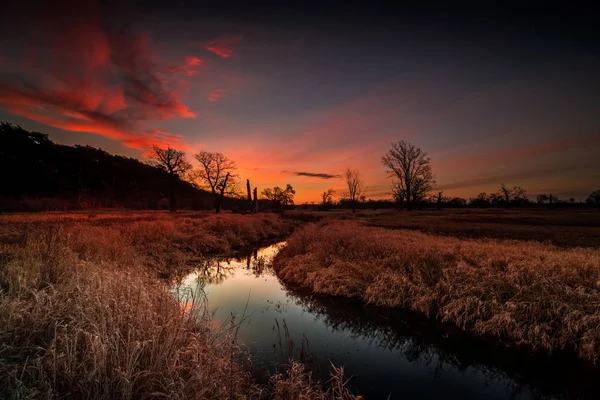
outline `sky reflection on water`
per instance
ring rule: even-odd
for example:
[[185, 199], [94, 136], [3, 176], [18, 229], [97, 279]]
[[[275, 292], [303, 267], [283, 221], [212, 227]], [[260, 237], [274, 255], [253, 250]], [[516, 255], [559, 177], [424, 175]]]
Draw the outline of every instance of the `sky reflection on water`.
[[[566, 397], [567, 393], [570, 398], [594, 398], [593, 393], [600, 393], [597, 379], [567, 365], [559, 368], [543, 359], [529, 357], [458, 336], [448, 335], [432, 322], [408, 312], [384, 310], [366, 307], [360, 303], [313, 295], [302, 290], [285, 287], [269, 268], [269, 262], [283, 244], [279, 243], [253, 252], [240, 259], [212, 260], [184, 278], [179, 288], [194, 293], [204, 293], [216, 321], [227, 321], [234, 313], [236, 322], [245, 317], [238, 333], [239, 342], [248, 348], [254, 367], [265, 370], [285, 361], [291, 352], [296, 359], [304, 355], [302, 341], [316, 361], [312, 365], [318, 375], [326, 379], [329, 369], [329, 362], [345, 366], [346, 374], [352, 376], [351, 385], [355, 392], [372, 399], [386, 398], [390, 393], [392, 398], [528, 399]], [[289, 338], [294, 342], [291, 351]]]

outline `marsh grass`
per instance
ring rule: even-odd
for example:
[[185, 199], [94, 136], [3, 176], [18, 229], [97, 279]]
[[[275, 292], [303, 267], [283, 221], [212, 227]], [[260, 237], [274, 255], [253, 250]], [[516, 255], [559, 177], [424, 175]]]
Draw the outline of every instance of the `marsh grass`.
[[589, 248], [560, 248], [535, 242], [486, 239], [482, 240], [435, 236], [415, 231], [385, 229], [365, 226], [355, 221], [334, 221], [317, 225], [309, 225], [290, 236], [287, 246], [274, 258], [274, 267], [282, 280], [309, 288], [318, 293], [355, 298], [377, 306], [409, 308], [478, 335], [499, 340], [506, 344], [519, 345], [549, 352], [563, 349], [576, 352], [580, 358], [596, 362], [600, 356], [600, 250]]
[[201, 297], [192, 298], [184, 309], [171, 292], [167, 280], [157, 279], [184, 270], [207, 254], [228, 251], [233, 248], [288, 233], [292, 225], [273, 216], [160, 216], [124, 218], [88, 217], [55, 215], [0, 216], [0, 384], [0, 399], [48, 399], [63, 398], [98, 399], [166, 398], [171, 399], [209, 398], [220, 399], [257, 398], [296, 399], [302, 393], [315, 392], [326, 398], [344, 388], [340, 370], [335, 370], [329, 389], [324, 391], [298, 363], [290, 362], [286, 372], [273, 376], [269, 386], [256, 385], [243, 361], [248, 356], [236, 343], [236, 325], [216, 327]]
[[432, 234], [462, 238], [485, 238], [529, 241], [533, 240], [563, 247], [600, 247], [600, 213], [592, 209], [569, 210], [527, 209], [448, 209], [446, 210], [394, 211], [390, 210], [374, 212], [362, 212], [359, 218], [368, 225], [390, 229], [410, 229]]

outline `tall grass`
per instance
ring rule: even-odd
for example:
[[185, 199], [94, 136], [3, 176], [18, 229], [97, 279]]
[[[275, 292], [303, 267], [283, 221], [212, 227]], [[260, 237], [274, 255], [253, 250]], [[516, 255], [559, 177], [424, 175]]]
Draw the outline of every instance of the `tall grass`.
[[2, 248], [0, 314], [0, 398], [55, 398], [64, 397], [92, 399], [171, 398], [229, 398], [253, 392], [248, 374], [231, 360], [237, 357], [238, 349], [225, 337], [214, 337], [203, 320], [190, 317], [192, 313], [182, 313], [179, 305], [162, 284], [140, 266], [142, 259], [127, 250], [115, 254], [114, 247], [103, 257], [104, 240], [95, 243], [96, 231], [90, 234], [85, 251], [81, 248], [84, 232], [77, 237], [78, 251], [74, 251], [69, 244], [73, 232], [63, 232], [50, 229], [46, 232], [34, 232], [23, 247]]
[[[235, 329], [216, 329], [203, 303], [196, 300], [191, 308], [182, 309], [165, 280], [158, 279], [157, 275], [169, 276], [190, 267], [208, 253], [223, 252], [289, 233], [293, 225], [274, 216], [216, 216], [200, 215], [175, 217], [168, 215], [104, 217], [54, 214], [50, 215], [5, 215], [0, 217], [0, 399], [51, 399], [66, 398], [99, 399], [163, 398], [174, 399], [302, 398], [299, 393], [317, 392], [322, 398], [333, 398], [334, 389], [325, 392], [299, 364], [290, 363], [288, 371], [274, 376], [268, 386], [256, 385], [242, 362], [246, 356], [235, 342]], [[331, 388], [343, 388], [340, 370], [335, 370]], [[290, 389], [303, 387], [300, 392]]]
[[600, 249], [564, 249], [533, 242], [462, 239], [429, 235], [421, 232], [367, 227], [353, 221], [338, 221], [322, 225], [309, 225], [291, 236], [287, 245], [274, 259], [274, 266], [279, 276], [285, 281], [307, 287], [318, 293], [358, 298], [368, 303], [380, 306], [409, 308], [479, 335], [499, 339], [507, 344], [522, 345], [549, 352], [565, 349], [576, 352], [580, 358], [596, 362], [600, 357]]

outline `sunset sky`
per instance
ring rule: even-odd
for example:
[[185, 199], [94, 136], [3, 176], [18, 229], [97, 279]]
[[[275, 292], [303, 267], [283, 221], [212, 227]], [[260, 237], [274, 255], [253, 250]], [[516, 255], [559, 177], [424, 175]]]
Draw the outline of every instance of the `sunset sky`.
[[600, 186], [600, 44], [596, 13], [583, 7], [534, 4], [518, 7], [500, 1], [476, 7], [440, 6], [433, 3], [391, 8], [368, 1], [358, 8], [324, 2], [302, 5], [252, 6], [229, 2], [82, 2], [35, 2], [23, 0], [11, 4], [0, 25], [0, 119], [48, 134], [53, 141], [66, 144], [89, 144], [113, 153], [145, 159], [150, 144], [169, 145], [191, 154], [199, 150], [220, 151], [237, 162], [241, 179], [249, 178], [258, 189], [291, 183], [297, 191], [296, 202], [318, 201], [320, 193], [331, 187], [344, 192], [341, 175], [347, 166], [359, 170], [365, 175], [371, 199], [390, 197], [390, 184], [380, 160], [392, 142], [404, 139], [429, 152], [439, 188], [448, 196], [474, 197], [480, 191], [496, 191], [502, 183], [524, 186], [530, 196], [544, 192], [581, 199]]

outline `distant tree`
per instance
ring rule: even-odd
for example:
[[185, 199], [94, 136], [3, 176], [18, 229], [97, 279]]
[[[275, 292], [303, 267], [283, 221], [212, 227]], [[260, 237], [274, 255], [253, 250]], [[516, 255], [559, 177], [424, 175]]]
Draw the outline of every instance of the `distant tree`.
[[596, 190], [589, 195], [586, 201], [587, 203], [596, 205], [599, 209], [600, 211], [600, 189], [599, 189], [597, 190]]
[[487, 193], [485, 192], [480, 192], [475, 198], [471, 198], [468, 204], [472, 207], [476, 207], [480, 208], [484, 207], [488, 207], [491, 205], [489, 197]]
[[505, 203], [507, 208], [510, 208], [511, 203], [518, 203], [523, 202], [523, 200], [527, 198], [525, 196], [526, 192], [522, 187], [516, 186], [511, 189], [509, 188], [503, 183], [501, 186], [499, 193], [502, 197]]
[[467, 200], [463, 198], [457, 197], [453, 197], [446, 201], [447, 204], [452, 207], [466, 207], [467, 205]]
[[176, 211], [175, 184], [177, 179], [182, 177], [192, 169], [192, 165], [187, 160], [184, 152], [169, 147], [163, 148], [154, 145], [149, 156], [152, 159], [151, 164], [166, 171], [169, 176], [169, 207], [171, 212]]
[[363, 196], [360, 196], [359, 200], [359, 204], [366, 205], [367, 201], [367, 199], [366, 195], [361, 195]]
[[290, 184], [287, 184], [285, 190], [277, 186], [273, 188], [265, 188], [261, 193], [262, 196], [268, 200], [275, 206], [278, 208], [283, 209], [290, 206], [294, 204], [293, 200], [296, 192]]
[[436, 197], [435, 198], [438, 211], [439, 210], [441, 209], [442, 201], [442, 199], [443, 191], [439, 191]]
[[492, 193], [488, 195], [488, 200], [491, 205], [495, 207], [500, 207], [500, 206], [503, 202], [504, 201], [503, 196], [501, 193]]
[[538, 196], [537, 194], [536, 200], [538, 204], [544, 204], [549, 201], [549, 196], [546, 194], [539, 194]]
[[199, 162], [200, 166], [195, 176], [200, 180], [201, 186], [209, 190], [212, 194], [215, 200], [215, 212], [220, 214], [223, 201], [225, 195], [236, 195], [237, 191], [235, 179], [237, 178], [236, 172], [236, 166], [235, 161], [231, 160], [221, 153], [215, 152], [200, 151], [199, 153], [194, 154], [194, 158]]
[[353, 170], [348, 167], [344, 174], [344, 178], [348, 188], [348, 192], [344, 194], [350, 202], [354, 214], [356, 211], [356, 206], [361, 197], [365, 195], [367, 188], [364, 180], [361, 176], [358, 170]]
[[322, 193], [321, 198], [322, 196], [322, 204], [324, 209], [327, 210], [331, 204], [335, 195], [336, 191], [332, 188], [331, 188], [326, 191]]
[[387, 175], [396, 179], [393, 182], [393, 194], [396, 199], [404, 199], [407, 205], [407, 209], [410, 210], [412, 204], [425, 198], [428, 191], [430, 191], [435, 184], [435, 178], [431, 170], [430, 159], [426, 153], [412, 144], [402, 140], [396, 143], [393, 143], [388, 151], [382, 158], [383, 165], [387, 167]]

